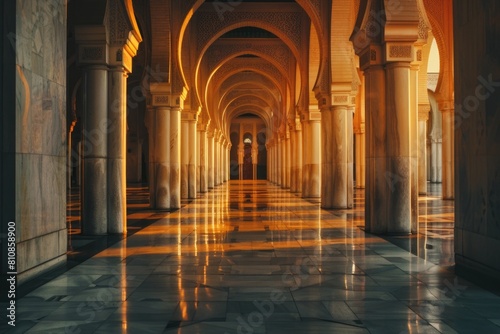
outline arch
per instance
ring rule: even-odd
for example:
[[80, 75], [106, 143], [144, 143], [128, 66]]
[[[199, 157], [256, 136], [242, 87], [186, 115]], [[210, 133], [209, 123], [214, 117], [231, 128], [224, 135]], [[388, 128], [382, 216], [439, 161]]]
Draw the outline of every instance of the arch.
[[[291, 80], [286, 70], [277, 60], [273, 58], [269, 55], [250, 49], [246, 49], [242, 50], [237, 50], [232, 54], [223, 59], [218, 62], [211, 73], [210, 73], [205, 85], [205, 90], [209, 84], [212, 79], [221, 68], [226, 64], [237, 58], [242, 55], [249, 54], [257, 56], [257, 57], [266, 61], [276, 68], [286, 80], [289, 86]], [[199, 82], [198, 84], [198, 76], [197, 78], [197, 94], [201, 105], [203, 105], [203, 102], [206, 102], [205, 98], [202, 100], [199, 94], [202, 88], [198, 86]]]
[[[270, 75], [265, 71], [259, 68], [252, 67], [248, 67], [242, 66], [244, 67], [238, 67], [231, 71], [226, 73], [223, 77], [219, 79], [215, 85], [212, 90], [213, 92], [217, 92], [224, 81], [230, 77], [242, 71], [252, 71], [261, 75], [265, 77], [273, 83], [276, 87], [280, 87], [279, 80]], [[211, 116], [212, 119], [215, 119], [217, 124], [221, 126], [221, 119], [219, 118], [223, 115], [218, 115], [219, 117], [216, 117], [215, 110], [210, 106], [213, 106], [211, 99], [215, 98], [213, 95], [209, 97], [209, 86], [210, 82], [207, 82], [205, 90], [205, 95], [206, 107]], [[287, 87], [287, 91], [289, 91], [289, 87]], [[282, 87], [280, 91], [282, 94]], [[284, 112], [284, 110], [281, 111]]]

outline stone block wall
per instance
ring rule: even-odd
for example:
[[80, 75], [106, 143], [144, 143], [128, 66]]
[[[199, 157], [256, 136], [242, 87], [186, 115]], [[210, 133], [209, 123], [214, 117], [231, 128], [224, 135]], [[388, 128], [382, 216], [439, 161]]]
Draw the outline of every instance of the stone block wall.
[[16, 224], [17, 244], [17, 260], [18, 282], [22, 283], [42, 271], [66, 259], [67, 241], [66, 216], [66, 147], [67, 143], [66, 98], [66, 43], [67, 38], [66, 23], [66, 0], [6, 0], [2, 6], [2, 18], [9, 17], [12, 22], [2, 27], [2, 35], [8, 38], [2, 42], [3, 59], [2, 68], [8, 75], [2, 77], [2, 89], [0, 93], [2, 102], [2, 185], [1, 189], [2, 233], [8, 221], [14, 220]]
[[455, 69], [455, 229], [455, 250], [457, 267], [470, 269], [494, 277], [500, 277], [500, 100], [500, 22], [498, 18], [500, 14], [500, 2], [491, 0], [454, 0]]

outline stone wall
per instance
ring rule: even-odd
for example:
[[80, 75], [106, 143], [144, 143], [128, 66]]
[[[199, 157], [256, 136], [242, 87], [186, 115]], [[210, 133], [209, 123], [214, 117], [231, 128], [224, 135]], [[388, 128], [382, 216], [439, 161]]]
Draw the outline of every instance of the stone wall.
[[3, 102], [2, 143], [2, 167], [1, 212], [11, 212], [11, 216], [2, 216], [2, 230], [8, 220], [15, 220], [17, 227], [17, 260], [18, 282], [22, 283], [40, 272], [66, 259], [67, 241], [66, 216], [66, 61], [66, 0], [4, 1], [2, 18], [11, 17], [15, 21], [1, 33], [8, 36], [8, 42], [3, 43], [3, 55], [12, 54], [15, 58], [2, 62], [2, 69], [9, 73], [14, 71], [12, 76], [2, 77], [3, 88], [0, 94]]
[[455, 221], [455, 249], [457, 268], [467, 268], [500, 278], [500, 89], [500, 22], [498, 18], [500, 14], [500, 2], [491, 0], [454, 0], [455, 70]]

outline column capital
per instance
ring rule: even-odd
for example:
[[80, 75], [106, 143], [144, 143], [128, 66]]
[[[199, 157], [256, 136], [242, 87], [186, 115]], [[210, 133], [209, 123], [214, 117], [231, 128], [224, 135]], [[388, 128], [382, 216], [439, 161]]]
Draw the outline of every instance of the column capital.
[[400, 62], [411, 62], [415, 61], [416, 55], [417, 53], [415, 49], [414, 42], [403, 42], [385, 42], [385, 63]]
[[321, 109], [327, 106], [331, 105], [331, 97], [330, 92], [320, 90], [319, 88], [315, 88], [314, 90], [315, 96], [318, 102], [318, 108]]
[[75, 28], [75, 41], [77, 45], [77, 61], [80, 66], [97, 65], [108, 65], [109, 61], [109, 42], [107, 36], [106, 27], [103, 25], [77, 25]]
[[318, 109], [318, 111], [311, 111], [303, 112], [301, 116], [301, 120], [302, 122], [315, 121], [321, 121], [321, 113]]
[[210, 120], [209, 120], [205, 122], [198, 122], [197, 125], [197, 131], [203, 132], [207, 132], [208, 135], [209, 123], [210, 125]]
[[189, 110], [182, 110], [181, 115], [181, 121], [184, 122], [196, 122], [198, 118], [198, 114], [197, 112], [193, 112]]
[[152, 96], [151, 105], [155, 107], [158, 106], [169, 106], [173, 108], [184, 109], [184, 101], [187, 94], [187, 89], [180, 93], [172, 93], [172, 87], [170, 83], [164, 82], [153, 82], [155, 83], [150, 83], [149, 88], [151, 96]]
[[383, 54], [381, 45], [372, 43], [363, 49], [359, 51], [359, 57], [360, 69], [364, 71], [370, 67], [375, 66], [381, 66], [383, 61]]

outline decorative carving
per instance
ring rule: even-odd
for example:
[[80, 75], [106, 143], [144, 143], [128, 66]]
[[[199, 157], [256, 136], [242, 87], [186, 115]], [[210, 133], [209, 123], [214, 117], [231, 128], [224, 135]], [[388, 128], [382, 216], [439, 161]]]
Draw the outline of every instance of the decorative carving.
[[435, 91], [439, 77], [439, 73], [428, 73], [427, 76], [427, 89], [432, 90], [430, 91]]
[[94, 46], [90, 47], [82, 47], [81, 50], [80, 61], [105, 61], [105, 46]]
[[217, 35], [229, 26], [243, 26], [245, 22], [250, 22], [254, 25], [257, 24], [263, 28], [278, 35], [287, 36], [295, 46], [296, 50], [300, 50], [301, 40], [301, 22], [302, 14], [299, 12], [249, 12], [237, 11], [231, 12], [231, 15], [226, 15], [221, 21], [217, 12], [209, 12], [202, 11], [197, 14], [198, 27], [197, 42], [198, 51], [205, 47], [213, 36]]
[[370, 61], [376, 61], [377, 59], [377, 54], [376, 50], [372, 49], [370, 51]]
[[348, 95], [334, 95], [333, 98], [333, 103], [336, 104], [347, 104], [348, 102]]
[[423, 17], [419, 9], [420, 15], [418, 27], [418, 37], [420, 40], [427, 41], [428, 37], [428, 33], [429, 29], [426, 24]]
[[392, 58], [411, 58], [412, 56], [412, 46], [410, 45], [401, 45], [398, 44], [394, 45], [390, 45], [389, 48], [389, 57]]
[[169, 104], [170, 98], [169, 100], [169, 95], [154, 95], [153, 98], [153, 105], [156, 106], [168, 106]]
[[416, 56], [416, 60], [418, 61], [422, 61], [422, 50], [418, 50]]
[[370, 62], [370, 58], [371, 56], [370, 52], [364, 52], [360, 57], [360, 67], [363, 68], [367, 66], [369, 66]]
[[131, 26], [124, 8], [122, 4], [120, 4], [119, 0], [108, 0], [109, 25], [110, 43], [112, 45], [119, 45], [121, 46], [125, 44], [127, 40], [129, 34], [133, 27]]

